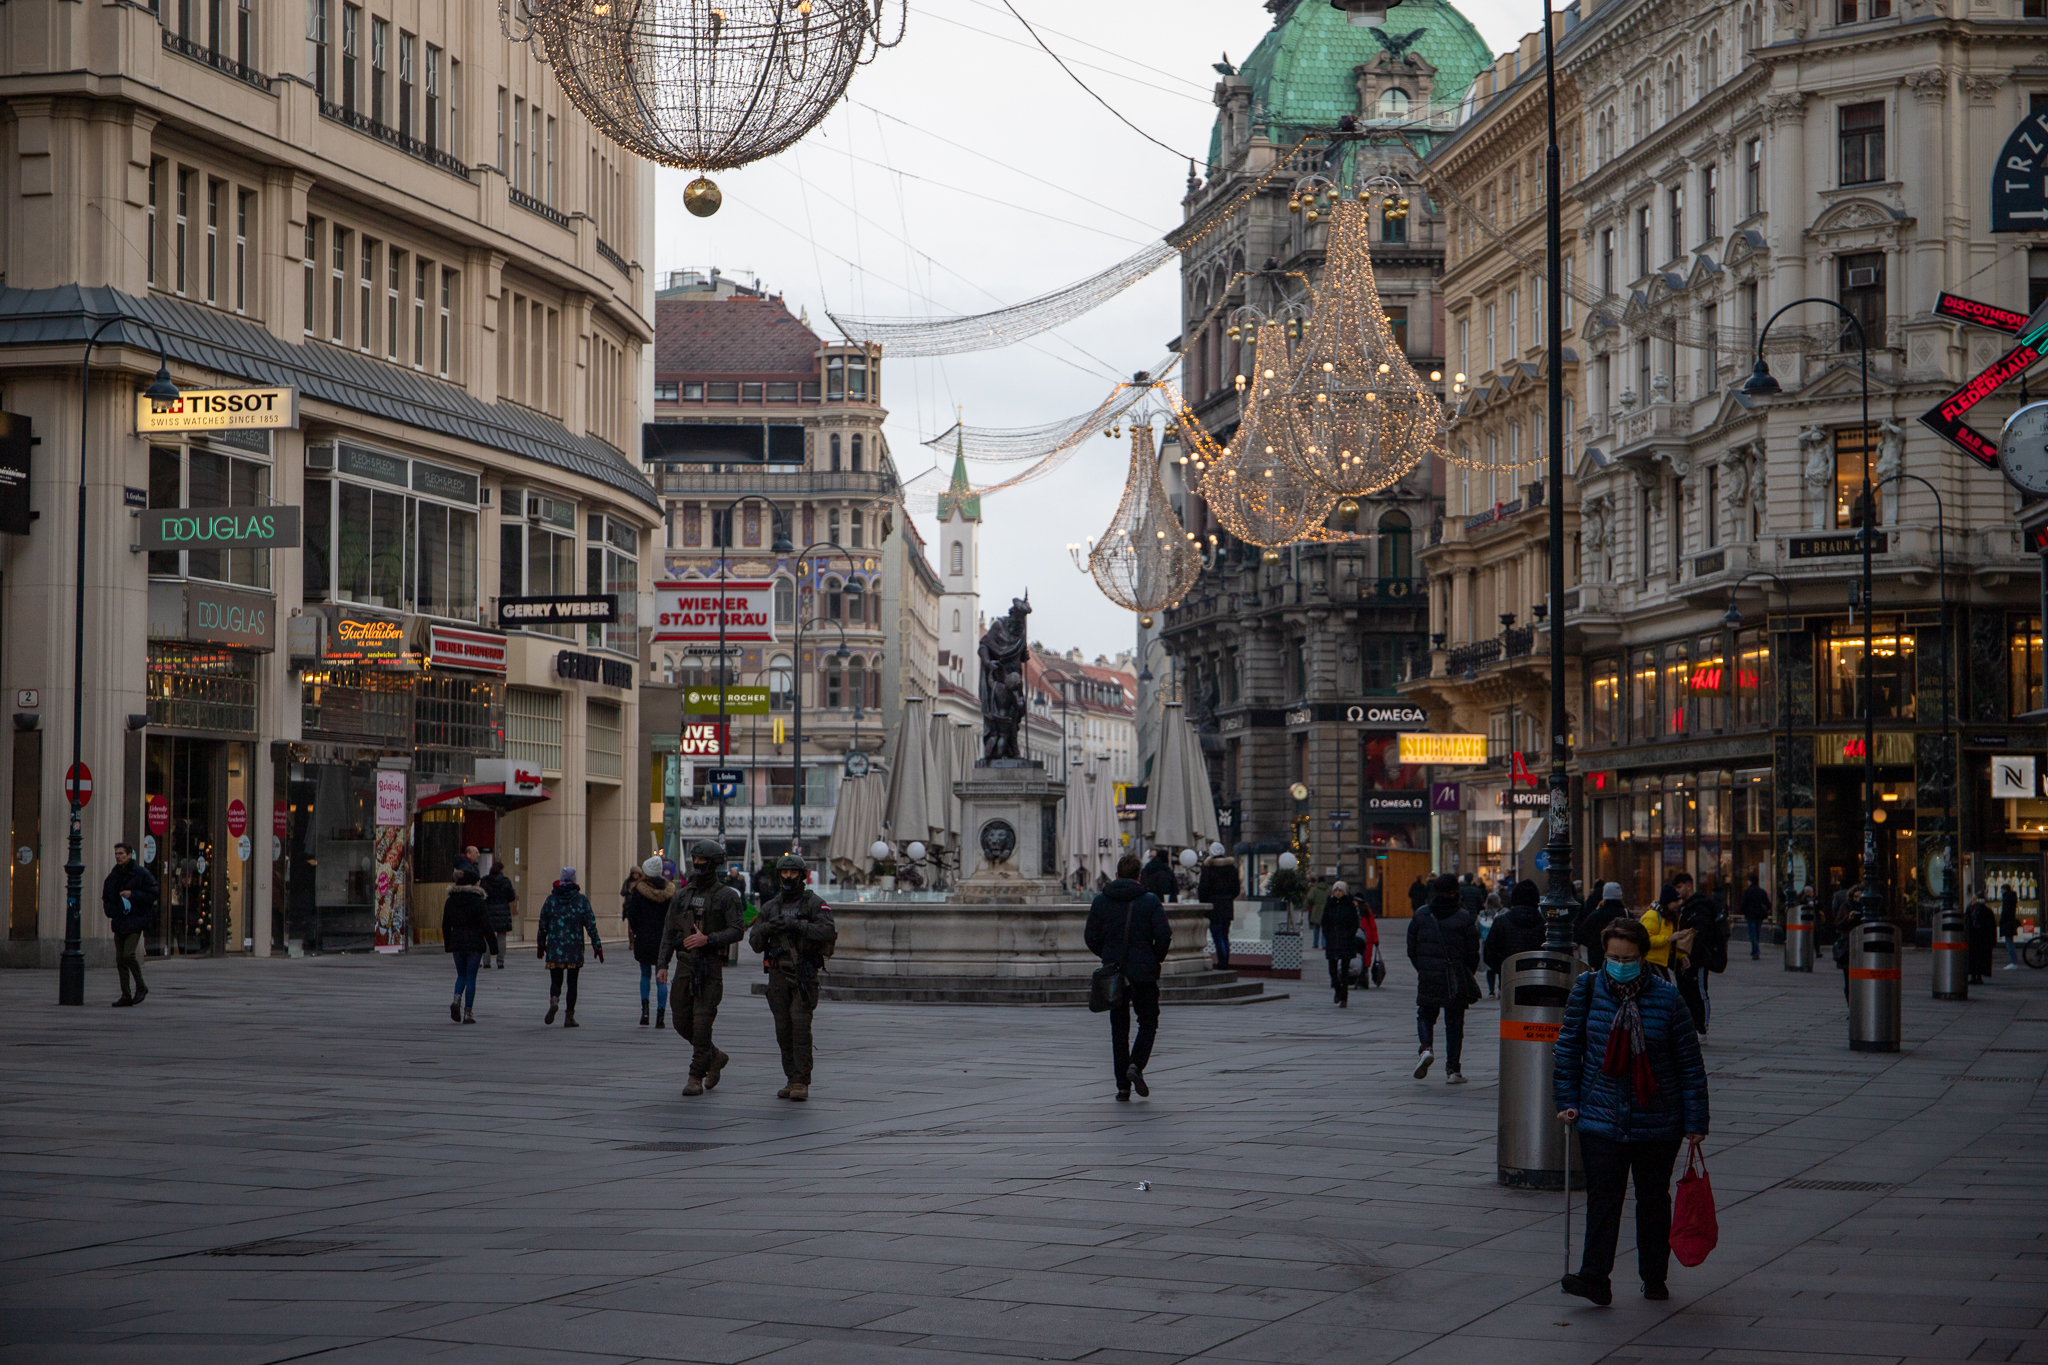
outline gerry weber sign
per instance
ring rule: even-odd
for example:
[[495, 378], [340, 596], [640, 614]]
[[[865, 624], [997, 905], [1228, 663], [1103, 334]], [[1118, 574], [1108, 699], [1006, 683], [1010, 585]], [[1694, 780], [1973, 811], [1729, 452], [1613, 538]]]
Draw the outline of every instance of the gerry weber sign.
[[288, 387], [183, 391], [178, 399], [161, 403], [143, 394], [137, 394], [137, 432], [142, 433], [202, 430], [293, 428], [296, 424], [297, 389]]

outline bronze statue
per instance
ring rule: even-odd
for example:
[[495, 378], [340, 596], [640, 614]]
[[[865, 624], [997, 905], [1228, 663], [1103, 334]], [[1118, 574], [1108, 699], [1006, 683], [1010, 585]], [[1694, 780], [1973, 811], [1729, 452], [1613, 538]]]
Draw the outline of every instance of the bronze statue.
[[985, 633], [977, 647], [980, 666], [980, 698], [983, 717], [983, 763], [1020, 758], [1019, 738], [1027, 711], [1025, 672], [1030, 653], [1026, 621], [1031, 609], [1027, 598], [1014, 600], [1007, 615], [996, 620]]

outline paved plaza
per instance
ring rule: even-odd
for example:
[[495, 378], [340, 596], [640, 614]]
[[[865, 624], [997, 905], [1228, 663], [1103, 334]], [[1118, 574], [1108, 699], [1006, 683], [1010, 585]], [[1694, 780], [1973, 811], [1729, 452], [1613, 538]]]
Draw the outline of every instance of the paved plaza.
[[147, 1362], [498, 1365], [656, 1361], [943, 1365], [1048, 1360], [1144, 1365], [1178, 1362], [1874, 1362], [2048, 1359], [2048, 973], [2002, 971], [1966, 1005], [1929, 1001], [1926, 954], [1909, 957], [1903, 1054], [1848, 1052], [1836, 973], [1796, 976], [1739, 952], [1717, 991], [1710, 1051], [1721, 1248], [1698, 1270], [1675, 1267], [1669, 1304], [1635, 1296], [1627, 1224], [1611, 1310], [1561, 1296], [1562, 1197], [1496, 1187], [1493, 1002], [1475, 1008], [1466, 1088], [1412, 1080], [1412, 974], [1404, 962], [1342, 1012], [1310, 981], [1274, 1004], [1169, 1009], [1147, 1101], [1113, 1102], [1102, 1021], [1076, 1008], [825, 1005], [812, 1103], [783, 1103], [767, 1008], [735, 970], [718, 1027], [734, 1063], [713, 1095], [680, 1099], [687, 1050], [672, 1033], [639, 1027], [632, 965], [587, 968], [579, 1031], [541, 1027], [546, 978], [529, 953], [483, 976], [475, 1028], [449, 1024], [444, 955], [154, 964], [145, 1007], [111, 1011], [112, 971], [89, 974], [89, 1008], [59, 1010], [53, 972], [0, 974], [8, 1037], [0, 1053], [0, 1365]]

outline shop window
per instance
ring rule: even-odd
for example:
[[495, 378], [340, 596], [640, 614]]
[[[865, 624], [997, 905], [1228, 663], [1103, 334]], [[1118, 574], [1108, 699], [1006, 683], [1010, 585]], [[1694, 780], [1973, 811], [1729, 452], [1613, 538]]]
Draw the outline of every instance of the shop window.
[[1658, 655], [1655, 650], [1643, 650], [1633, 656], [1629, 672], [1629, 696], [1628, 700], [1629, 738], [1633, 741], [1655, 740], [1662, 735], [1662, 709]]
[[1684, 641], [1665, 646], [1664, 657], [1664, 695], [1667, 708], [1666, 731], [1671, 736], [1681, 736], [1694, 732], [1696, 713], [1688, 646]]
[[2011, 617], [2009, 655], [2009, 692], [2011, 711], [2015, 715], [2042, 710], [2044, 705], [2043, 682], [2043, 635], [2041, 617]]
[[617, 778], [624, 776], [624, 749], [622, 711], [619, 703], [598, 699], [587, 701], [586, 755], [586, 771], [590, 776]]
[[[1842, 529], [1861, 526], [1860, 512], [1865, 474], [1865, 453], [1870, 444], [1864, 430], [1845, 428], [1835, 430], [1834, 524]], [[1882, 498], [1874, 495], [1872, 525], [1882, 525]]]
[[1725, 728], [1726, 702], [1728, 683], [1724, 644], [1720, 635], [1699, 638], [1686, 685], [1693, 709], [1694, 729], [1701, 733], [1716, 733]]
[[1625, 740], [1625, 718], [1622, 708], [1620, 665], [1618, 660], [1610, 658], [1593, 662], [1590, 667], [1592, 742], [1595, 746], [1613, 745]]
[[[259, 508], [270, 503], [269, 435], [262, 432], [228, 432], [194, 442], [189, 446], [152, 446], [150, 454], [148, 499], [150, 507]], [[265, 590], [271, 587], [269, 550], [243, 549], [150, 553], [147, 571], [154, 575], [194, 577]]]
[[543, 773], [559, 776], [562, 764], [563, 710], [561, 693], [548, 690], [514, 687], [507, 690], [507, 757], [539, 767]]
[[1778, 710], [1771, 657], [1765, 631], [1759, 627], [1738, 633], [1735, 645], [1734, 694], [1737, 728], [1771, 727], [1777, 724]]
[[256, 728], [257, 686], [255, 654], [215, 646], [151, 641], [148, 646], [146, 706], [150, 727], [253, 733]]
[[452, 749], [488, 756], [503, 754], [505, 742], [503, 681], [437, 672], [419, 677], [415, 682], [413, 717], [413, 742], [416, 747]]
[[[1875, 720], [1909, 720], [1915, 718], [1915, 638], [1898, 617], [1879, 615], [1872, 622], [1871, 682], [1872, 714]], [[1862, 721], [1862, 704], [1864, 644], [1863, 625], [1838, 622], [1824, 644], [1823, 678], [1825, 718], [1830, 721]]]

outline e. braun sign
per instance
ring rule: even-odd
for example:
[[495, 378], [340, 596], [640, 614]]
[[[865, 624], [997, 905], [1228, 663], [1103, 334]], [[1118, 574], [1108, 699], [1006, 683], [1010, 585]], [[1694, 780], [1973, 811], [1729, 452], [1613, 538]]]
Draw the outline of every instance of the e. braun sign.
[[720, 643], [733, 644], [774, 642], [773, 585], [769, 580], [700, 580], [685, 582], [664, 582], [656, 584], [656, 617], [651, 638], [656, 643]]

